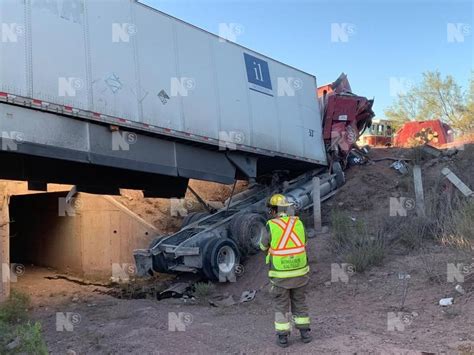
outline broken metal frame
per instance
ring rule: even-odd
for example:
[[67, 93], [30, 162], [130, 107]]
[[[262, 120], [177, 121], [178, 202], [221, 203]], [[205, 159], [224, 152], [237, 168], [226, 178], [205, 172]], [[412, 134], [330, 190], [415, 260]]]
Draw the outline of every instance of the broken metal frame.
[[[290, 181], [286, 181], [276, 186], [268, 186], [256, 184], [250, 188], [251, 193], [247, 190], [235, 195], [227, 206], [210, 215], [204, 217], [188, 225], [176, 233], [157, 240], [155, 244], [148, 249], [135, 250], [134, 254], [138, 275], [143, 276], [148, 274], [153, 268], [153, 259], [162, 253], [168, 272], [174, 272], [178, 271], [195, 273], [203, 268], [203, 247], [210, 238], [230, 238], [230, 223], [235, 215], [245, 213], [256, 213], [266, 216], [268, 196], [274, 193], [283, 192], [294, 206], [297, 211], [303, 211], [312, 205], [312, 195], [313, 177], [321, 173], [321, 168], [309, 173], [304, 174]], [[335, 174], [320, 174], [321, 202], [333, 195], [337, 187]]]

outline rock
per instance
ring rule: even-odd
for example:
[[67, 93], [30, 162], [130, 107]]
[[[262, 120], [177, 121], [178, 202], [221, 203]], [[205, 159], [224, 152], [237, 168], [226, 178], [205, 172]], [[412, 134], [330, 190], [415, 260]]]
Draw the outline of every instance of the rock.
[[19, 347], [20, 345], [20, 338], [18, 337], [16, 337], [13, 341], [6, 345], [6, 349], [9, 350], [13, 350]]
[[464, 295], [465, 293], [465, 292], [463, 288], [459, 283], [457, 286], [456, 284], [455, 290], [461, 294]]
[[323, 284], [327, 287], [331, 286], [331, 281], [328, 281]]

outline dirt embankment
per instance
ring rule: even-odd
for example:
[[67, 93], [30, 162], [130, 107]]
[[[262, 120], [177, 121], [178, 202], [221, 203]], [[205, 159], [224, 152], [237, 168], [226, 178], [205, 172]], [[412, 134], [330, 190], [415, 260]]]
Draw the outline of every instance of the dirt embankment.
[[[114, 197], [120, 202], [132, 211], [148, 222], [156, 227], [160, 233], [164, 235], [175, 232], [180, 228], [182, 220], [187, 213], [205, 211], [205, 209], [192, 193], [188, 190], [184, 199], [144, 198], [141, 191], [121, 189], [121, 196]], [[220, 208], [224, 206], [224, 202], [231, 196], [233, 185], [226, 185], [210, 182], [206, 182], [194, 180], [190, 180], [189, 186], [205, 201], [211, 206], [215, 208]], [[247, 183], [238, 181], [234, 194], [246, 189]]]
[[454, 155], [435, 157], [426, 153], [416, 153], [413, 149], [393, 148], [373, 148], [369, 155], [372, 161], [365, 165], [354, 166], [346, 171], [346, 183], [327, 204], [328, 208], [323, 211], [328, 214], [333, 209], [340, 209], [352, 213], [355, 218], [360, 217], [369, 220], [382, 219], [390, 215], [390, 197], [396, 197], [414, 198], [414, 183], [412, 174], [402, 175], [390, 166], [395, 160], [391, 159], [379, 160], [385, 158], [406, 159], [409, 165], [418, 159], [421, 167], [425, 194], [429, 204], [430, 197], [449, 190], [454, 193], [458, 193], [442, 174], [441, 170], [447, 166], [463, 181], [474, 189], [474, 143], [463, 145]]

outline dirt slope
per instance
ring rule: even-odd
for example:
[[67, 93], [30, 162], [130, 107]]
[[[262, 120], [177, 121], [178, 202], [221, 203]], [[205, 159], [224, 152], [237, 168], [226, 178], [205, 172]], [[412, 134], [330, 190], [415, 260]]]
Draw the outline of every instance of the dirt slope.
[[[204, 207], [199, 203], [192, 193], [188, 191], [184, 200], [175, 199], [153, 198], [144, 198], [141, 191], [121, 189], [121, 196], [114, 196], [121, 203], [148, 222], [155, 226], [159, 230], [160, 234], [164, 235], [175, 232], [180, 228], [182, 220], [185, 214], [198, 211], [205, 211]], [[232, 185], [225, 185], [216, 183], [191, 180], [189, 184], [205, 201], [215, 208], [219, 208], [223, 207], [223, 203], [230, 197], [232, 190]], [[238, 182], [236, 188], [235, 193], [242, 191], [247, 186], [247, 182]]]

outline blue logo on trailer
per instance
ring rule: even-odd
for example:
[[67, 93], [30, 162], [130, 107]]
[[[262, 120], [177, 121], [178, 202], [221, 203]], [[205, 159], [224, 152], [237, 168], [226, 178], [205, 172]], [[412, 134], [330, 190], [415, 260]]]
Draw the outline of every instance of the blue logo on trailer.
[[250, 89], [258, 91], [272, 96], [272, 87], [269, 69], [268, 62], [265, 61], [250, 55], [246, 53], [244, 53], [245, 64], [247, 73], [248, 81], [250, 84]]

